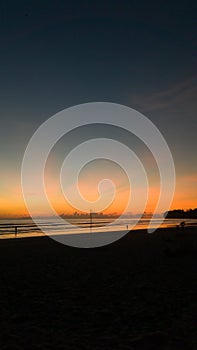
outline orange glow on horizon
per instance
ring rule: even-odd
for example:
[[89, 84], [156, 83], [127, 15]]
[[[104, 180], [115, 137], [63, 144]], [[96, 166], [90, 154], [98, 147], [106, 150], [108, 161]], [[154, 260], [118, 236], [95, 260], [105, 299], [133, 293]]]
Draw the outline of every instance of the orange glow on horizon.
[[[109, 178], [114, 182], [116, 189], [116, 195], [115, 199], [110, 206], [103, 210], [103, 214], [108, 214], [117, 213], [118, 216], [123, 212], [126, 206], [129, 194], [127, 178], [121, 168], [115, 171], [114, 168], [105, 164], [105, 166], [97, 168], [91, 167], [80, 176], [79, 187], [82, 194], [87, 200], [96, 200], [98, 197], [98, 182], [104, 178]], [[4, 218], [25, 216], [29, 216], [29, 214], [23, 198], [21, 186], [17, 185], [20, 183], [20, 177], [18, 173], [6, 173], [5, 168], [2, 172], [0, 192], [0, 217]], [[170, 210], [177, 209], [181, 209], [185, 210], [189, 209], [193, 209], [197, 207], [197, 174], [189, 174], [181, 177], [177, 177], [176, 189], [173, 201]], [[78, 210], [66, 202], [56, 176], [46, 173], [46, 184], [47, 194], [53, 206], [58, 214], [64, 213], [70, 215], [72, 215], [75, 211], [80, 212]], [[145, 211], [148, 212], [153, 212], [157, 203], [159, 192], [159, 182], [154, 178], [150, 184], [148, 201]], [[41, 216], [47, 216], [47, 213], [44, 208], [40, 205], [38, 199], [37, 207], [38, 209], [36, 215]], [[132, 214], [140, 213], [137, 208]], [[108, 172], [113, 169], [111, 177]], [[140, 188], [139, 190], [139, 197], [140, 195]]]

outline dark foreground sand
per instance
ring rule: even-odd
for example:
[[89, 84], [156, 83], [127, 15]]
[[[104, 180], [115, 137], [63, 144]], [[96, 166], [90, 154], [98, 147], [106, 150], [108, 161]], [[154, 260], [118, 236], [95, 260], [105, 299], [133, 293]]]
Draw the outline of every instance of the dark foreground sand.
[[184, 235], [175, 230], [160, 229], [155, 234], [149, 235], [144, 231], [133, 231], [121, 240], [113, 244], [102, 248], [90, 249], [81, 249], [66, 247], [47, 237], [41, 238], [6, 240], [0, 241], [0, 349], [96, 349], [143, 349], [147, 350], [178, 349], [197, 349], [197, 337], [195, 319], [197, 312], [197, 231], [195, 227], [185, 229]]

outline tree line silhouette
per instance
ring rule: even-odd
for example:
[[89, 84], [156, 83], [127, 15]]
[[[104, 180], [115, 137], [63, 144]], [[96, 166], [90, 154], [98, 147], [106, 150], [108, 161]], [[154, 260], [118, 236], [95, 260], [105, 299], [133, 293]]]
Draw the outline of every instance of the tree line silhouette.
[[172, 210], [164, 213], [164, 216], [167, 218], [184, 218], [197, 219], [197, 208], [193, 209], [183, 210], [182, 209]]

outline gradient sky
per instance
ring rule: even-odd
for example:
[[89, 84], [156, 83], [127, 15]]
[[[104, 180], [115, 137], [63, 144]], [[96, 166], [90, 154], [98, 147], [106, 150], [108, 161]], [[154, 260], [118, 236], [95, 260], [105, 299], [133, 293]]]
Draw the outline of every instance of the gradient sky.
[[[171, 150], [175, 164], [177, 176], [176, 192], [172, 208], [193, 208], [197, 206], [197, 163], [196, 159], [197, 139], [196, 123], [197, 119], [197, 107], [196, 103], [197, 89], [196, 58], [196, 10], [195, 1], [96, 1], [13, 1], [7, 0], [0, 3], [0, 41], [1, 45], [0, 66], [0, 115], [1, 119], [0, 138], [0, 159], [1, 163], [0, 182], [0, 217], [27, 214], [21, 194], [20, 171], [24, 151], [31, 136], [42, 122], [62, 109], [81, 103], [101, 101], [120, 103], [138, 110], [148, 117], [159, 129], [164, 136]], [[85, 129], [69, 136], [66, 142], [67, 150], [59, 144], [59, 151], [50, 158], [47, 179], [49, 191], [58, 211], [66, 212], [66, 208], [61, 207], [62, 203], [54, 193], [57, 189], [54, 170], [65, 152], [90, 136], [90, 130]], [[122, 136], [112, 129], [108, 132], [121, 139], [141, 156], [150, 175], [152, 194], [152, 201], [155, 201], [158, 183], [154, 162], [147, 150], [143, 150], [141, 143], [128, 135]], [[123, 185], [123, 191], [118, 202], [124, 202], [123, 178], [118, 169], [115, 178], [120, 189]], [[86, 190], [88, 174], [86, 169], [86, 176], [82, 176], [83, 190]], [[104, 167], [95, 165], [91, 170], [93, 174]], [[122, 207], [114, 204], [110, 211], [120, 211]], [[150, 201], [148, 210], [152, 210], [154, 206]], [[99, 132], [91, 129], [91, 136]], [[107, 130], [100, 130], [101, 134], [107, 134]], [[90, 199], [93, 195], [92, 189], [88, 194]], [[102, 176], [102, 169], [98, 176]]]

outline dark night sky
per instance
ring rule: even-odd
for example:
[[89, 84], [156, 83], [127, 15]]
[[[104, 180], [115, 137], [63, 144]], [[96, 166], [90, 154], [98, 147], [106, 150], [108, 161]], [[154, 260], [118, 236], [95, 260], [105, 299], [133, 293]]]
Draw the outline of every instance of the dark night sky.
[[196, 100], [197, 86], [196, 63], [196, 10], [195, 1], [159, 1], [155, 2], [143, 1], [36, 1], [9, 1], [0, 2], [0, 41], [1, 45], [0, 66], [0, 81], [1, 151], [1, 182], [0, 189], [4, 200], [8, 189], [12, 197], [9, 174], [14, 173], [15, 179], [13, 187], [18, 185], [21, 162], [25, 148], [30, 137], [39, 125], [55, 113], [67, 107], [85, 102], [104, 101], [124, 104], [140, 111], [152, 120], [164, 135], [171, 149], [174, 158], [179, 181], [186, 186], [186, 179], [193, 178], [193, 187], [188, 189], [188, 204], [192, 194], [196, 196], [196, 156], [195, 151], [197, 147], [196, 128]]

